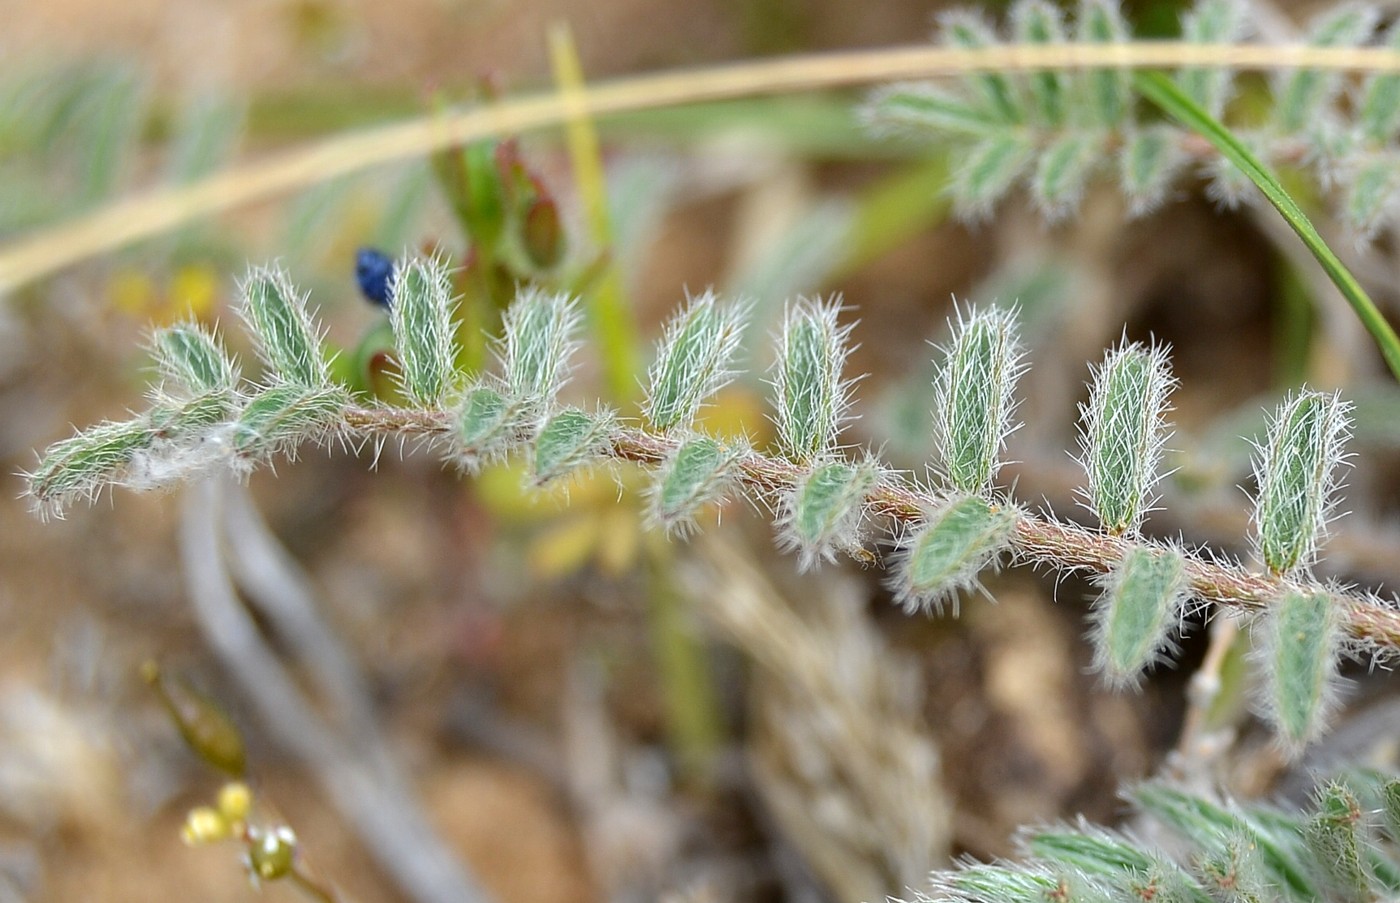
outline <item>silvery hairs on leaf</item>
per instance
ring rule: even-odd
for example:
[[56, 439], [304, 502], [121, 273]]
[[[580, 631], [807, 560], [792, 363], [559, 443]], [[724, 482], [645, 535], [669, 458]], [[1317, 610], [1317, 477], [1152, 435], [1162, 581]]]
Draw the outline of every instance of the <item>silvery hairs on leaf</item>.
[[240, 312], [256, 342], [260, 356], [270, 371], [271, 380], [315, 388], [327, 387], [331, 384], [329, 367], [320, 332], [307, 308], [307, 296], [298, 293], [284, 270], [274, 267], [252, 269], [240, 287]]
[[240, 377], [239, 368], [223, 349], [216, 336], [199, 323], [190, 321], [155, 330], [150, 341], [151, 351], [162, 379], [162, 392], [168, 392], [171, 386], [177, 387], [184, 396], [197, 396], [207, 394], [233, 394], [237, 389]]
[[1356, 795], [1343, 783], [1333, 780], [1324, 783], [1313, 791], [1315, 812], [1303, 825], [1302, 834], [1310, 855], [1311, 864], [1334, 899], [1348, 901], [1369, 901], [1379, 899], [1372, 885], [1373, 842], [1369, 834], [1372, 813], [1365, 810]]
[[687, 305], [668, 321], [659, 345], [656, 359], [649, 371], [649, 387], [645, 408], [647, 419], [659, 430], [666, 431], [689, 426], [702, 404], [731, 380], [734, 374], [731, 365], [743, 334], [747, 311], [746, 304], [720, 304], [714, 292], [708, 291], [690, 299]]
[[1190, 164], [1190, 158], [1182, 147], [1174, 127], [1162, 125], [1149, 125], [1132, 130], [1119, 152], [1118, 161], [1119, 180], [1124, 194], [1130, 205], [1130, 214], [1135, 217], [1144, 216], [1161, 206], [1166, 200], [1176, 178]]
[[1179, 549], [1135, 545], [1113, 569], [1095, 581], [1104, 590], [1092, 609], [1092, 635], [1095, 652], [1094, 665], [1110, 687], [1123, 687], [1135, 684], [1145, 670], [1174, 650], [1171, 632], [1179, 627], [1188, 593], [1184, 556]]
[[1280, 575], [1311, 566], [1319, 539], [1336, 504], [1339, 466], [1344, 463], [1343, 445], [1351, 433], [1350, 405], [1337, 395], [1302, 389], [1288, 396], [1270, 419], [1266, 441], [1256, 447], [1254, 470], [1259, 489], [1254, 513], [1257, 553], [1272, 573]]
[[527, 403], [519, 400], [501, 385], [489, 378], [465, 390], [453, 411], [453, 432], [449, 442], [448, 460], [463, 471], [476, 474], [486, 465], [504, 459], [526, 435], [534, 420]]
[[[1342, 73], [1303, 69], [1294, 69], [1276, 76], [1273, 91], [1276, 102], [1275, 127], [1284, 134], [1295, 134], [1305, 130], [1319, 119], [1344, 88], [1345, 80]], [[1371, 6], [1357, 3], [1344, 3], [1325, 12], [1310, 25], [1307, 43], [1319, 47], [1344, 47], [1355, 46], [1366, 40], [1373, 33], [1380, 11]]]
[[348, 393], [338, 387], [320, 388], [287, 383], [270, 387], [250, 398], [230, 427], [229, 443], [237, 461], [242, 462], [241, 469], [247, 471], [277, 454], [294, 455], [299, 446], [307, 442], [321, 443], [340, 422], [349, 398]]
[[847, 417], [853, 380], [843, 380], [842, 371], [850, 353], [849, 336], [854, 325], [840, 326], [838, 321], [842, 301], [837, 297], [825, 302], [802, 298], [788, 308], [779, 341], [773, 380], [779, 443], [787, 457], [800, 461], [817, 459], [833, 449], [842, 421]]
[[1128, 892], [1130, 897], [1180, 901], [1204, 900], [1194, 880], [1184, 869], [1158, 850], [1142, 848], [1131, 838], [1119, 832], [1100, 828], [1082, 822], [1075, 826], [1054, 826], [1024, 831], [1017, 840], [1022, 856], [1034, 859], [1057, 875], [1074, 875], [1081, 883], [1080, 894], [1069, 899], [1078, 900], [1102, 899], [1109, 886], [1130, 887], [1136, 882], [1154, 890], [1151, 895]]
[[1169, 430], [1165, 414], [1170, 410], [1168, 396], [1178, 383], [1170, 373], [1167, 350], [1161, 346], [1124, 342], [1107, 353], [1101, 365], [1093, 368], [1089, 401], [1080, 406], [1080, 462], [1088, 477], [1087, 504], [1107, 531], [1114, 534], [1135, 534], [1154, 501], [1153, 489], [1161, 475], [1159, 469]]
[[962, 219], [974, 222], [988, 219], [997, 205], [1035, 164], [1037, 149], [1033, 141], [1022, 129], [994, 133], [979, 139], [962, 153], [949, 189], [957, 212]]
[[[992, 72], [974, 74], [970, 80], [981, 106], [998, 122], [1011, 124], [1022, 123], [1026, 118], [1026, 111], [1022, 103], [1021, 93], [1004, 74]], [[981, 16], [969, 11], [955, 9], [940, 15], [940, 38], [945, 45], [956, 48], [975, 50], [994, 46], [1001, 42], [994, 29]]]
[[1080, 206], [1087, 184], [1103, 157], [1103, 149], [1111, 143], [1109, 133], [1105, 130], [1090, 128], [1065, 131], [1057, 136], [1040, 153], [1030, 180], [1031, 198], [1046, 220], [1052, 223], [1064, 220], [1075, 213]]
[[571, 359], [578, 344], [576, 336], [581, 318], [576, 299], [566, 293], [548, 292], [535, 287], [526, 287], [519, 292], [507, 311], [504, 320], [504, 336], [498, 351], [504, 376], [506, 393], [527, 404], [550, 406], [568, 377]]
[[399, 355], [399, 382], [405, 396], [421, 408], [437, 408], [445, 401], [456, 377], [455, 304], [451, 276], [445, 261], [439, 258], [415, 256], [395, 267], [389, 284], [390, 302], [390, 321]]
[[1337, 671], [1342, 642], [1336, 606], [1326, 592], [1288, 588], [1270, 602], [1267, 610], [1255, 623], [1255, 661], [1263, 670], [1264, 679], [1259, 710], [1274, 727], [1276, 736], [1286, 753], [1294, 757], [1322, 732], [1327, 718], [1336, 705], [1339, 679]]
[[[1082, 116], [1086, 110], [1093, 125], [1108, 128], [1115, 127], [1125, 118], [1133, 99], [1130, 73], [1121, 69], [1088, 70], [1076, 76], [1074, 85], [1076, 113]], [[1085, 0], [1080, 5], [1076, 23], [1079, 40], [1084, 43], [1105, 44], [1125, 43], [1131, 39], [1131, 31], [1116, 0]]]
[[[1242, 40], [1249, 31], [1249, 8], [1245, 0], [1200, 0], [1182, 17], [1182, 40], [1191, 44], [1231, 44]], [[1220, 119], [1227, 103], [1231, 98], [1235, 74], [1233, 70], [1223, 67], [1185, 68], [1177, 76], [1177, 82], [1184, 92], [1213, 118]]]
[[580, 468], [604, 460], [616, 423], [615, 415], [611, 411], [603, 410], [593, 414], [574, 408], [568, 408], [553, 415], [541, 427], [535, 438], [532, 457], [534, 484], [542, 485]]
[[943, 504], [930, 512], [924, 524], [914, 530], [901, 543], [901, 552], [890, 582], [896, 601], [908, 610], [940, 611], [950, 600], [955, 606], [960, 593], [980, 587], [979, 575], [996, 564], [1001, 555], [1011, 548], [1011, 538], [1019, 513], [1013, 506], [993, 503], [979, 496], [958, 494], [945, 500]]
[[145, 419], [140, 418], [131, 421], [102, 423], [80, 432], [70, 438], [53, 443], [44, 453], [38, 466], [27, 478], [27, 493], [33, 500], [35, 510], [43, 517], [61, 517], [68, 505], [80, 500], [93, 501], [105, 486], [120, 482], [136, 457], [156, 440], [154, 431]]
[[1025, 367], [1017, 331], [1015, 311], [1001, 308], [978, 309], [970, 305], [958, 310], [936, 382], [935, 435], [939, 450], [938, 470], [953, 487], [971, 495], [987, 491], [1001, 464], [1000, 455], [1007, 437], [1019, 426], [1013, 421], [1015, 384]]
[[738, 463], [749, 450], [746, 443], [733, 441], [722, 442], [707, 436], [695, 436], [680, 443], [668, 456], [655, 473], [649, 491], [649, 518], [672, 535], [684, 537], [695, 529], [697, 514], [708, 505], [724, 503], [728, 494], [739, 482]]
[[[1389, 144], [1400, 130], [1400, 73], [1375, 73], [1366, 79], [1361, 90], [1359, 121], [1365, 139], [1375, 144]], [[1393, 50], [1400, 50], [1400, 23], [1394, 23], [1387, 29], [1383, 45]]]
[[[1010, 15], [1014, 38], [1019, 43], [1030, 45], [1056, 45], [1065, 43], [1064, 15], [1058, 7], [1044, 0], [1022, 0], [1012, 6]], [[1032, 100], [1029, 108], [1032, 116], [1038, 124], [1055, 128], [1063, 124], [1067, 115], [1068, 76], [1064, 73], [1050, 69], [1031, 73], [1022, 77], [1026, 95]]]
[[815, 465], [800, 478], [794, 487], [782, 496], [778, 522], [778, 544], [784, 550], [795, 550], [799, 556], [799, 570], [806, 571], [823, 561], [833, 562], [838, 554], [850, 552], [860, 547], [866, 511], [865, 500], [885, 476], [874, 460], [855, 463], [831, 461]]

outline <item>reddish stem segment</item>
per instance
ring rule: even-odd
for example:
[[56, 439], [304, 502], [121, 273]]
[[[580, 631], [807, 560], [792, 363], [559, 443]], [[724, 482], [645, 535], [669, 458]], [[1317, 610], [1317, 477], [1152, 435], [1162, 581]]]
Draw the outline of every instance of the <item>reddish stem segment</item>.
[[[1022, 511], [1012, 538], [1014, 553], [1022, 561], [1050, 566], [1065, 571], [1108, 572], [1132, 547], [1145, 542]], [[1187, 554], [1186, 572], [1194, 597], [1248, 612], [1260, 612], [1296, 582]], [[1340, 608], [1349, 635], [1376, 648], [1400, 649], [1400, 610], [1365, 597], [1315, 586], [1303, 586], [1308, 593], [1323, 592]], [[449, 417], [445, 412], [379, 408], [356, 408], [346, 411], [344, 422], [353, 433], [444, 434], [449, 431]], [[866, 498], [871, 515], [902, 523], [917, 523], [939, 502], [939, 495], [892, 478], [886, 480]], [[805, 470], [800, 464], [752, 451], [739, 461], [742, 483], [763, 497], [773, 498], [794, 487]], [[619, 428], [608, 451], [614, 458], [649, 466], [660, 464], [679, 444], [674, 438], [634, 428]]]

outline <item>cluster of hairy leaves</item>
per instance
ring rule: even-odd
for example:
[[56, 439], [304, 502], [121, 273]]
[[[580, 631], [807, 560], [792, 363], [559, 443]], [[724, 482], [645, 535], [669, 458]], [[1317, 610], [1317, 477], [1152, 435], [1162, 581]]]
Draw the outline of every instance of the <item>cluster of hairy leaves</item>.
[[1087, 477], [1083, 500], [1102, 526], [1094, 531], [1023, 510], [994, 485], [1006, 439], [1015, 428], [1015, 386], [1025, 367], [1013, 310], [961, 308], [939, 353], [933, 387], [937, 455], [921, 484], [839, 444], [854, 385], [842, 372], [851, 347], [839, 300], [801, 300], [789, 306], [776, 345], [772, 375], [776, 441], [766, 452], [742, 438], [713, 436], [694, 426], [702, 406], [731, 379], [748, 311], [709, 292], [689, 299], [666, 325], [648, 376], [642, 423], [632, 422], [605, 408], [589, 410], [560, 403], [581, 323], [575, 300], [563, 294], [523, 288], [506, 313], [493, 373], [472, 375], [459, 370], [455, 302], [445, 261], [419, 258], [398, 266], [390, 294], [402, 403], [361, 400], [333, 381], [319, 327], [284, 273], [256, 269], [242, 285], [241, 314], [265, 365], [260, 379], [245, 380], [212, 334], [190, 324], [157, 331], [152, 342], [161, 377], [148, 410], [128, 421], [105, 423], [51, 446], [30, 478], [29, 492], [42, 511], [54, 513], [113, 484], [152, 489], [220, 468], [243, 473], [305, 443], [380, 441], [395, 434], [413, 434], [465, 472], [516, 453], [529, 459], [533, 485], [544, 485], [582, 468], [625, 459], [651, 467], [649, 506], [652, 523], [674, 534], [687, 534], [706, 510], [739, 495], [774, 514], [780, 544], [796, 553], [803, 569], [845, 554], [869, 562], [892, 545], [889, 586], [910, 611], [939, 609], [980, 588], [979, 576], [1009, 557], [1065, 570], [1096, 570], [1102, 591], [1092, 615], [1098, 667], [1110, 684], [1129, 684], [1165, 654], [1193, 596], [1231, 601], [1201, 576], [1209, 571], [1257, 587], [1236, 601], [1253, 616], [1267, 692], [1261, 704], [1287, 750], [1296, 751], [1317, 734], [1332, 698], [1351, 600], [1312, 581], [1309, 572], [1331, 508], [1349, 425], [1348, 406], [1335, 396], [1302, 389], [1284, 401], [1258, 448], [1255, 543], [1268, 574], [1255, 574], [1142, 538], [1139, 527], [1156, 499], [1173, 380], [1164, 348], [1123, 341], [1092, 371], [1090, 398], [1081, 410], [1081, 458]]
[[[877, 91], [865, 109], [868, 121], [878, 129], [954, 141], [960, 163], [950, 189], [961, 214], [981, 218], [1014, 189], [1024, 184], [1037, 207], [1052, 221], [1075, 213], [1091, 180], [1106, 173], [1118, 182], [1135, 216], [1158, 208], [1179, 180], [1192, 170], [1208, 179], [1211, 195], [1233, 206], [1249, 196], [1250, 182], [1242, 172], [1208, 151], [1180, 126], [1142, 117], [1129, 72], [1105, 69], [1071, 73], [1051, 71], [1015, 75], [995, 73], [972, 74], [950, 89], [930, 84], [900, 84]], [[1270, 79], [1267, 99], [1248, 104], [1248, 118], [1232, 115], [1237, 89], [1235, 73], [1227, 69], [1185, 68], [1174, 75], [1181, 90], [1211, 117], [1239, 119], [1231, 128], [1264, 163], [1307, 170], [1323, 190], [1337, 194], [1339, 218], [1358, 235], [1369, 237], [1392, 221], [1400, 195], [1400, 74], [1375, 74], [1355, 82], [1341, 74], [1302, 69], [1279, 73]], [[944, 16], [938, 39], [955, 48], [984, 48], [1006, 40], [1027, 45], [1128, 43], [1133, 38], [1115, 0], [1081, 0], [1072, 19], [1049, 0], [1019, 0], [1011, 7], [1009, 33], [1000, 33], [975, 13], [954, 12]], [[1380, 16], [1375, 8], [1346, 3], [1322, 14], [1310, 27], [1305, 40], [1317, 47], [1349, 47], [1375, 42], [1400, 49], [1400, 26], [1376, 34]], [[1231, 44], [1250, 38], [1251, 11], [1244, 0], [1200, 0], [1183, 18], [1181, 39], [1194, 44]]]
[[1392, 899], [1400, 895], [1400, 781], [1372, 773], [1356, 773], [1318, 786], [1306, 811], [1292, 811], [1269, 805], [1242, 805], [1200, 796], [1166, 783], [1146, 783], [1129, 792], [1141, 835], [1171, 841], [1161, 848], [1129, 834], [1084, 824], [1025, 830], [1020, 837], [1022, 861], [990, 864], [967, 863], [957, 870], [934, 873], [932, 895], [918, 894], [918, 902], [979, 903], [1252, 903], [1340, 903]]

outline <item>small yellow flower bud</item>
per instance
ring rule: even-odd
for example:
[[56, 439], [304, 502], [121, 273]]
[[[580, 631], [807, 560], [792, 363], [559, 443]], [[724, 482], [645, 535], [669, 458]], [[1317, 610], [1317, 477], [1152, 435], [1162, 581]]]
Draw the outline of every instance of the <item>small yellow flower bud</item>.
[[256, 877], [262, 880], [276, 880], [289, 874], [293, 869], [296, 850], [296, 838], [294, 832], [288, 827], [282, 826], [270, 831], [258, 833], [249, 848], [247, 862]]
[[189, 812], [181, 831], [183, 841], [189, 845], [201, 845], [227, 839], [230, 835], [230, 826], [225, 817], [212, 807], [201, 806], [193, 809]]
[[231, 823], [241, 822], [246, 820], [251, 809], [252, 799], [251, 789], [244, 783], [236, 781], [225, 784], [219, 791], [217, 806], [218, 811], [224, 819]]

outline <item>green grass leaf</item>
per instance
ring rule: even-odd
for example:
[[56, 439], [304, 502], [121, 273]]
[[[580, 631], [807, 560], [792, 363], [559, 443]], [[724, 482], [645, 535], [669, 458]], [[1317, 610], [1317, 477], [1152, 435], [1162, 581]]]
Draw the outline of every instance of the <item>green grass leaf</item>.
[[1185, 126], [1201, 135], [1227, 159], [1246, 174], [1283, 216], [1317, 260], [1375, 339], [1392, 373], [1400, 380], [1400, 339], [1357, 280], [1327, 244], [1298, 205], [1264, 164], [1235, 136], [1168, 77], [1160, 72], [1144, 71], [1134, 74], [1134, 84], [1140, 94]]

